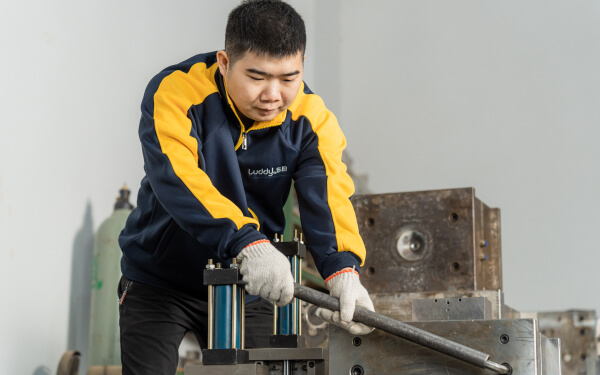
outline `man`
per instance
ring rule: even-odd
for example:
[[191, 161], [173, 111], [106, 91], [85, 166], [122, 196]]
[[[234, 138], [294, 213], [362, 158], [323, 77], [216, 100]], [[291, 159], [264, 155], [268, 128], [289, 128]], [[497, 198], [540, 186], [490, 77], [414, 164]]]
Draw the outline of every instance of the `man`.
[[[173, 374], [176, 369], [179, 345], [186, 331], [193, 331], [202, 347], [206, 347], [207, 325], [206, 289], [202, 284], [202, 273], [209, 258], [227, 265], [234, 256], [239, 261], [247, 292], [275, 302], [281, 307], [293, 299], [293, 283], [289, 261], [268, 242], [284, 230], [285, 220], [282, 208], [294, 179], [307, 246], [330, 292], [341, 300], [341, 312], [321, 311], [323, 317], [357, 334], [369, 333], [371, 328], [351, 321], [355, 304], [374, 309], [368, 293], [360, 283], [357, 270], [364, 260], [365, 250], [349, 198], [355, 190], [341, 158], [345, 140], [334, 116], [302, 81], [306, 35], [303, 21], [293, 8], [281, 0], [245, 1], [230, 13], [226, 29], [225, 50], [198, 55], [162, 71], [149, 83], [144, 96], [139, 130], [146, 172], [139, 191], [137, 208], [132, 212], [120, 237], [123, 277], [119, 289], [123, 374]], [[247, 299], [247, 347], [266, 347], [272, 330], [272, 305], [260, 297]]]

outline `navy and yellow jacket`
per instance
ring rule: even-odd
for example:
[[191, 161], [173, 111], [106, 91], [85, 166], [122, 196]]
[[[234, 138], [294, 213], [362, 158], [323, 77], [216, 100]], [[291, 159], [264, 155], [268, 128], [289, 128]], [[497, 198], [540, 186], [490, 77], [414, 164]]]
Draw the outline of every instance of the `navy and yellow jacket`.
[[323, 278], [345, 267], [359, 266], [364, 260], [365, 248], [359, 233], [355, 214], [349, 199], [354, 192], [354, 186], [341, 159], [346, 142], [335, 117], [324, 105], [322, 100], [303, 84], [292, 105], [270, 122], [257, 122], [248, 130], [241, 123], [226, 92], [216, 59], [216, 52], [195, 56], [179, 64], [165, 69], [151, 80], [144, 94], [139, 132], [143, 152], [145, 173], [138, 195], [137, 206], [130, 215], [119, 239], [123, 254], [121, 265], [123, 275], [130, 279], [177, 292], [206, 297], [201, 275], [208, 259], [226, 263], [247, 245], [259, 239], [270, 239], [284, 231], [285, 221], [283, 210], [293, 179], [299, 202], [301, 221], [307, 245]]

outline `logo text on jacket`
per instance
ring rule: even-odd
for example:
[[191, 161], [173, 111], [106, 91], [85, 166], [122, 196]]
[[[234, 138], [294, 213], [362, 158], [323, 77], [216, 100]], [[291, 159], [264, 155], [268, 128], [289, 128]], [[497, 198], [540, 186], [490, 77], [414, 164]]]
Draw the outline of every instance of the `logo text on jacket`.
[[278, 167], [267, 168], [257, 169], [248, 169], [248, 175], [252, 176], [256, 175], [265, 176], [273, 176], [283, 172], [287, 172], [287, 166], [282, 166]]

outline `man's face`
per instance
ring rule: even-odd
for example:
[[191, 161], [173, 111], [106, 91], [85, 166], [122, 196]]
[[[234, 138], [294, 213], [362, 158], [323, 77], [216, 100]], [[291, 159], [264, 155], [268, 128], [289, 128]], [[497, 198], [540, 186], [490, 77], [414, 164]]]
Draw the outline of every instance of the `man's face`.
[[300, 52], [290, 57], [276, 58], [266, 55], [258, 55], [252, 52], [246, 52], [244, 56], [231, 64], [225, 51], [219, 51], [217, 55], [220, 71], [223, 76], [228, 93], [238, 110], [247, 117], [256, 121], [268, 121], [272, 120], [292, 104], [300, 88], [302, 81], [304, 55]]

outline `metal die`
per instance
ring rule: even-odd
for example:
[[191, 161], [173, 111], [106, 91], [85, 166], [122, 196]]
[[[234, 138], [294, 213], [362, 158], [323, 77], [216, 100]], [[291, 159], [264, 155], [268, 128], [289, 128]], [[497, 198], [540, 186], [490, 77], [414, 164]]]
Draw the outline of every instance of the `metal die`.
[[[378, 331], [362, 337], [358, 340], [347, 332], [335, 326], [330, 326], [329, 353], [329, 375], [346, 375], [356, 370], [360, 373], [384, 375], [389, 374], [442, 374], [446, 375], [455, 374], [489, 374], [489, 370], [484, 370], [451, 357], [415, 344], [403, 339]], [[408, 324], [489, 354], [491, 360], [502, 364], [507, 363], [513, 368], [513, 374], [526, 375], [541, 375], [541, 368], [537, 354], [540, 349], [540, 337], [537, 327], [537, 321], [532, 319], [512, 320], [439, 321], [425, 322], [413, 322]]]
[[185, 375], [261, 375], [269, 375], [269, 367], [264, 365], [252, 363], [252, 364], [222, 365], [189, 365], [184, 368]]
[[303, 375], [327, 375], [328, 368], [327, 361], [327, 349], [321, 348], [272, 348], [270, 349], [249, 349], [249, 359], [258, 363], [264, 364], [268, 366], [270, 370], [270, 375], [286, 374]]
[[500, 211], [487, 206], [477, 199], [473, 188], [356, 196], [352, 198], [361, 235], [369, 252], [360, 279], [370, 293], [434, 292], [464, 290], [495, 290], [502, 289], [500, 226]]
[[560, 338], [561, 343], [562, 375], [596, 374], [597, 350], [596, 328], [597, 320], [595, 311], [591, 310], [568, 310], [570, 311], [548, 312], [538, 312], [536, 315], [538, 319], [540, 330], [546, 337], [553, 338]]

